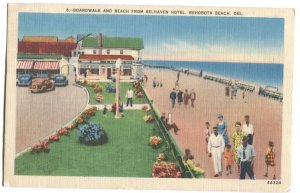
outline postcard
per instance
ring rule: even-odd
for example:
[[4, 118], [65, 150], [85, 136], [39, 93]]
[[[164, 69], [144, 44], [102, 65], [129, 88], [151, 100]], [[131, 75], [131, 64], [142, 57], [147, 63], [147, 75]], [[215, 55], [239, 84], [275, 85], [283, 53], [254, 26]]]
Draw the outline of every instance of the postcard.
[[7, 64], [6, 68], [4, 185], [18, 187], [46, 187], [101, 188], [238, 191], [288, 191], [290, 186], [291, 160], [291, 128], [293, 52], [294, 9], [162, 6], [151, 6], [60, 4], [8, 4]]

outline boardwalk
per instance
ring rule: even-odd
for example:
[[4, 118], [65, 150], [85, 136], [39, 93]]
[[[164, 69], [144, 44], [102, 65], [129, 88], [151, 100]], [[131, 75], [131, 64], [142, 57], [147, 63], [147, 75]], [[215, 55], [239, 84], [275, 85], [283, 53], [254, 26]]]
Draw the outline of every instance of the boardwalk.
[[[236, 100], [232, 100], [224, 96], [225, 86], [211, 81], [206, 81], [201, 78], [181, 73], [179, 83], [179, 89], [195, 90], [197, 97], [194, 108], [182, 106], [180, 108], [177, 103], [172, 111], [169, 96], [170, 91], [174, 87], [177, 76], [176, 72], [168, 70], [145, 69], [145, 73], [150, 77], [145, 87], [151, 96], [161, 112], [172, 112], [176, 123], [181, 130], [178, 133], [178, 135], [173, 135], [182, 151], [187, 148], [191, 149], [192, 153], [195, 157], [195, 162], [199, 163], [205, 170], [207, 178], [213, 178], [213, 167], [210, 159], [206, 153], [206, 146], [204, 140], [204, 134], [205, 122], [208, 121], [211, 123], [211, 127], [217, 124], [217, 120], [216, 116], [219, 112], [223, 113], [224, 117], [227, 121], [228, 125], [228, 133], [230, 137], [234, 130], [234, 122], [241, 121], [244, 125], [244, 115], [250, 115], [251, 121], [255, 127], [254, 145], [257, 155], [255, 162], [254, 171], [257, 179], [264, 179], [265, 168], [264, 155], [269, 140], [273, 140], [275, 144], [276, 159], [277, 165], [277, 178], [280, 178], [281, 139], [282, 111], [282, 103], [259, 96], [255, 93], [250, 94], [246, 93], [246, 104], [242, 99], [240, 91]], [[152, 88], [152, 80], [154, 77], [158, 80], [163, 82], [163, 87], [156, 88]], [[233, 174], [229, 176], [224, 175], [220, 178], [238, 178], [237, 166], [233, 164]]]

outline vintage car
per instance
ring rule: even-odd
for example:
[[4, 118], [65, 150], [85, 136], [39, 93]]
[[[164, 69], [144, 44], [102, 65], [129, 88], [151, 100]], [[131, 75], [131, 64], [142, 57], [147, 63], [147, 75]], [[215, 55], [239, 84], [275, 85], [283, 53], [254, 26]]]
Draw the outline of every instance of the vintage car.
[[57, 75], [57, 77], [56, 75], [54, 79], [55, 85], [56, 86], [67, 86], [68, 85], [68, 81], [66, 76], [62, 75]]
[[55, 86], [54, 81], [49, 78], [36, 78], [32, 80], [32, 83], [30, 87], [30, 91], [33, 93], [42, 92], [48, 91], [55, 90]]
[[29, 74], [21, 74], [23, 75], [19, 75], [17, 79], [17, 86], [30, 86], [31, 82], [32, 84], [33, 76]]

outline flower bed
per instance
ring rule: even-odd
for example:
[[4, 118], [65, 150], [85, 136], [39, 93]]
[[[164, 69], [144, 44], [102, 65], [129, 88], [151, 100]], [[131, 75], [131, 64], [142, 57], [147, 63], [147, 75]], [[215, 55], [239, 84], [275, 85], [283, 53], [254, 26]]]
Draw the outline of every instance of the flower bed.
[[159, 148], [160, 144], [161, 146], [162, 141], [161, 137], [157, 136], [151, 136], [150, 139], [150, 144], [151, 144], [153, 148]]
[[136, 81], [135, 81], [133, 85], [135, 95], [139, 98], [143, 98], [144, 94], [143, 96], [143, 90], [141, 85], [140, 82]]
[[78, 127], [79, 133], [79, 139], [80, 143], [82, 143], [86, 145], [97, 145], [106, 143], [108, 138], [107, 139], [107, 135], [103, 128], [102, 129], [101, 125], [95, 124], [83, 124], [85, 125], [81, 125]]
[[37, 144], [35, 144], [32, 148], [31, 152], [34, 153], [39, 153], [43, 152], [48, 153], [50, 152], [49, 143], [47, 139], [43, 140], [42, 140]]
[[91, 107], [83, 112], [75, 121], [73, 124], [68, 127], [65, 127], [60, 129], [56, 131], [56, 133], [48, 137], [48, 139], [44, 139], [42, 140], [38, 143], [32, 146], [31, 151], [33, 153], [37, 153], [46, 152], [46, 153], [50, 152], [50, 146], [49, 148], [50, 143], [60, 141], [61, 137], [64, 136], [68, 136], [70, 135], [70, 131], [85, 123], [88, 119], [96, 114], [97, 108], [95, 107]]
[[164, 160], [166, 160], [166, 156], [165, 155], [161, 153], [157, 158], [157, 159], [153, 166], [152, 167], [152, 177], [157, 178], [179, 178], [181, 177], [181, 173], [179, 169], [175, 163], [169, 162], [169, 163]]

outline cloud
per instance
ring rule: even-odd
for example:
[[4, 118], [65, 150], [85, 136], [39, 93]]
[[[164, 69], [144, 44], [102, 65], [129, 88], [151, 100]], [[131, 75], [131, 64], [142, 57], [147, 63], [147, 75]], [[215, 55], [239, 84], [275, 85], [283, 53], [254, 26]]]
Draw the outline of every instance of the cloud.
[[211, 61], [234, 62], [247, 62], [270, 63], [283, 63], [283, 55], [282, 51], [270, 48], [266, 48], [263, 44], [256, 44], [251, 46], [247, 45], [225, 44], [206, 44], [192, 43], [182, 40], [176, 39], [171, 42], [167, 43], [161, 43], [161, 45], [146, 47], [145, 49], [143, 59], [166, 60], [171, 60], [194, 61]]

